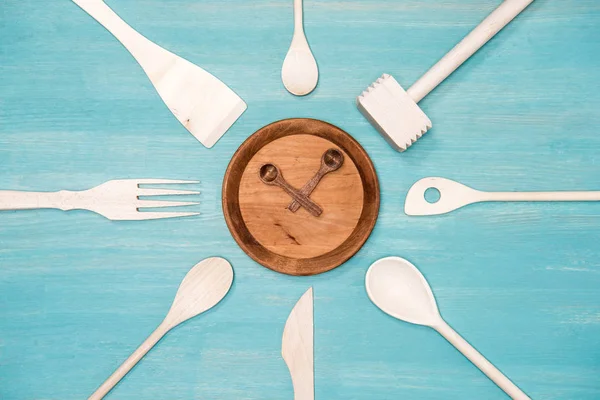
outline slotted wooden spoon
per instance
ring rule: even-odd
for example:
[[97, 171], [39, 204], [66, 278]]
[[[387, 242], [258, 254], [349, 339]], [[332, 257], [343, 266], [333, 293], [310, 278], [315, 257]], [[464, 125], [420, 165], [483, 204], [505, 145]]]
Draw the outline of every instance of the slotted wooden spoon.
[[[536, 202], [559, 201], [563, 202], [586, 201], [600, 201], [600, 191], [567, 191], [545, 192], [487, 192], [479, 191], [455, 181], [438, 177], [428, 177], [420, 180], [413, 185], [408, 192], [405, 204], [405, 214], [413, 216], [421, 216], [445, 214], [470, 204], [481, 202], [524, 202], [529, 201]], [[431, 189], [436, 189], [439, 193], [439, 200], [429, 202], [425, 197], [426, 192]]]

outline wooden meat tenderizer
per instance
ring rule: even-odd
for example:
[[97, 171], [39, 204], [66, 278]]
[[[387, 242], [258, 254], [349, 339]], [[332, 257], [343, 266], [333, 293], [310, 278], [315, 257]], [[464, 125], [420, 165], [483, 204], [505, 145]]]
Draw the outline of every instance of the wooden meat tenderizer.
[[534, 0], [506, 0], [436, 64], [432, 67], [411, 87], [406, 92], [391, 75], [385, 74], [365, 90], [357, 99], [358, 108], [392, 146], [398, 151], [404, 151], [415, 142], [432, 127], [431, 121], [420, 108], [417, 103], [426, 96], [529, 5]]

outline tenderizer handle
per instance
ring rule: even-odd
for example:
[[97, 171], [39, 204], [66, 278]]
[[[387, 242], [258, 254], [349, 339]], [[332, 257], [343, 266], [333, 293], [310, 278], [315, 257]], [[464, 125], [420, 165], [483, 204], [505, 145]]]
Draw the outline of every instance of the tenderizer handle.
[[448, 53], [432, 67], [407, 91], [410, 97], [417, 103], [426, 96], [457, 69], [461, 65], [484, 45], [529, 5], [535, 0], [506, 0], [485, 19]]
[[476, 366], [508, 395], [513, 399], [518, 400], [532, 400], [522, 391], [499, 370], [474, 348], [452, 328], [442, 320], [439, 324], [433, 327], [470, 361]]

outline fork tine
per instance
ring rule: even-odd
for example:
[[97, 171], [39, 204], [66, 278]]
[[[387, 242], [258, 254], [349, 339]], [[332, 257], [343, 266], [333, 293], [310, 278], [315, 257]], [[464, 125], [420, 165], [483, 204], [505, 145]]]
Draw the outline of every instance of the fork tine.
[[138, 185], [143, 184], [143, 185], [168, 184], [196, 184], [200, 183], [200, 181], [192, 180], [184, 180], [154, 179], [136, 179], [134, 180]]
[[132, 216], [131, 220], [151, 220], [171, 218], [184, 217], [195, 216], [201, 214], [197, 212], [136, 212], [134, 217]]
[[160, 189], [142, 188], [138, 188], [138, 196], [160, 196], [183, 195], [197, 195], [201, 193], [198, 191], [178, 190]]
[[138, 208], [154, 208], [171, 207], [192, 206], [199, 205], [199, 202], [185, 202], [163, 201], [140, 200], [138, 204]]

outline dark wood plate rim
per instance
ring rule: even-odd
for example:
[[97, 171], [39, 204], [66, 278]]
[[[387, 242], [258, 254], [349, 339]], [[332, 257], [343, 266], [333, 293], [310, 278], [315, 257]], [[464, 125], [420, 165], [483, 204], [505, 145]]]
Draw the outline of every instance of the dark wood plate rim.
[[[380, 199], [379, 183], [373, 163], [367, 153], [357, 141], [344, 131], [333, 125], [320, 120], [301, 118], [293, 118], [274, 122], [258, 130], [243, 143], [234, 154], [225, 173], [222, 190], [222, 203], [225, 219], [232, 236], [245, 253], [261, 265], [278, 272], [290, 275], [316, 275], [338, 267], [356, 254], [368, 239], [376, 223], [379, 211]], [[248, 163], [260, 149], [277, 139], [297, 134], [309, 134], [324, 138], [338, 146], [351, 158], [358, 170], [363, 184], [363, 208], [358, 223], [351, 235], [339, 246], [329, 252], [316, 257], [303, 259], [291, 258], [274, 253], [263, 246], [252, 236], [243, 219], [239, 205], [239, 188], [242, 176]]]

